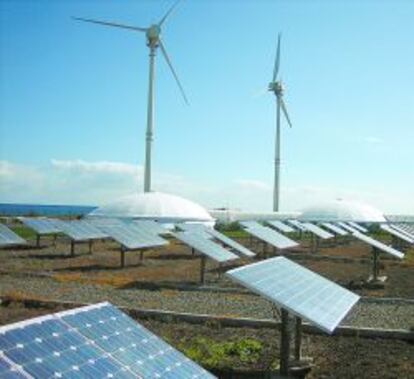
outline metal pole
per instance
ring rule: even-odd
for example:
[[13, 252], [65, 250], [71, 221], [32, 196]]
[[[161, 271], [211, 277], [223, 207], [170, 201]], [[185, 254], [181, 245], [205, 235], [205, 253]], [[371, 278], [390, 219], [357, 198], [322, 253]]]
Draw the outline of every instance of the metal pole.
[[279, 96], [276, 96], [276, 130], [275, 153], [275, 165], [274, 184], [273, 207], [274, 212], [279, 212], [279, 197], [280, 175], [280, 100]]
[[125, 248], [122, 246], [121, 245], [120, 254], [121, 268], [124, 268], [125, 266]]
[[143, 259], [144, 252], [142, 249], [140, 252], [140, 260], [142, 263]]
[[288, 311], [282, 308], [281, 311], [281, 318], [280, 341], [280, 376], [288, 376], [289, 374], [290, 348], [290, 340], [291, 336], [290, 331], [290, 324], [289, 315]]
[[36, 237], [36, 247], [39, 248], [40, 246], [40, 238], [41, 238], [40, 234], [37, 234]]
[[196, 249], [192, 248], [191, 249], [192, 256], [196, 255], [195, 254], [195, 250]]
[[295, 359], [296, 361], [300, 361], [302, 356], [301, 346], [302, 344], [302, 319], [299, 317], [295, 317], [295, 345], [294, 349]]
[[374, 282], [377, 281], [378, 275], [379, 266], [378, 263], [378, 252], [377, 248], [374, 247], [373, 250], [373, 280]]
[[200, 283], [203, 284], [205, 283], [205, 269], [206, 259], [204, 255], [201, 255], [200, 268]]
[[154, 97], [153, 93], [154, 77], [154, 70], [156, 50], [156, 46], [150, 46], [149, 63], [149, 81], [148, 98], [147, 119], [146, 142], [145, 161], [144, 184], [144, 192], [151, 192], [151, 150], [153, 138], [153, 112], [154, 108], [153, 103]]
[[89, 240], [89, 254], [92, 254], [93, 241], [91, 240]]
[[71, 256], [74, 256], [75, 255], [74, 246], [74, 240], [71, 240]]

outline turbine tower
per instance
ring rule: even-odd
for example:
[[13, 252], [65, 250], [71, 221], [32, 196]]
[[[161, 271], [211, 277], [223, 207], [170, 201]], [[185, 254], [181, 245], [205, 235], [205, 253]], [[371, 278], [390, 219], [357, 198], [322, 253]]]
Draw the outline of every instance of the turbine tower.
[[280, 55], [281, 35], [279, 32], [278, 38], [276, 55], [273, 76], [272, 81], [269, 83], [268, 90], [274, 93], [276, 97], [276, 129], [275, 152], [275, 167], [274, 182], [273, 205], [273, 211], [278, 213], [279, 209], [280, 176], [280, 170], [281, 142], [280, 144], [281, 134], [280, 128], [281, 122], [280, 114], [282, 110], [288, 124], [291, 128], [292, 126], [283, 97], [284, 88], [283, 87], [282, 82], [278, 77], [280, 62]]
[[174, 3], [160, 20], [158, 23], [153, 24], [148, 27], [140, 27], [85, 18], [73, 17], [76, 20], [107, 26], [125, 29], [130, 31], [139, 32], [144, 32], [146, 36], [146, 40], [149, 51], [149, 78], [148, 97], [147, 118], [146, 141], [145, 161], [144, 182], [144, 192], [151, 192], [151, 152], [153, 137], [153, 121], [154, 107], [153, 102], [154, 98], [155, 60], [157, 49], [159, 47], [176, 81], [185, 102], [189, 104], [183, 88], [179, 80], [176, 72], [172, 64], [162, 40], [161, 39], [161, 28], [174, 9], [180, 1], [180, 0]]

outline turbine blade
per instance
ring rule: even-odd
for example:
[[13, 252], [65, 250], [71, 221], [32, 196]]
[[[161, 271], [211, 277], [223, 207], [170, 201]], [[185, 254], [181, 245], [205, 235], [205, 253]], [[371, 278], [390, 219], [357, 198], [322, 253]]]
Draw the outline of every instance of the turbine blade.
[[158, 25], [159, 26], [161, 27], [162, 25], [166, 20], [178, 4], [181, 0], [177, 0], [169, 9], [159, 22]]
[[283, 112], [288, 123], [291, 128], [292, 126], [289, 115], [288, 114], [286, 106], [284, 101], [282, 97], [280, 97], [280, 104]]
[[125, 25], [121, 24], [103, 21], [96, 20], [84, 18], [74, 17], [72, 17], [74, 20], [92, 23], [98, 24], [106, 26], [116, 27], [126, 29], [137, 31], [146, 32], [147, 28], [138, 27]]
[[183, 88], [173, 67], [165, 48], [162, 41], [160, 39], [159, 41], [159, 45], [162, 53], [174, 77], [180, 90], [183, 97], [187, 105], [189, 104]]
[[275, 60], [274, 70], [273, 75], [273, 82], [275, 82], [279, 71], [280, 61], [280, 51], [281, 37], [281, 33], [279, 33], [278, 36], [277, 50]]

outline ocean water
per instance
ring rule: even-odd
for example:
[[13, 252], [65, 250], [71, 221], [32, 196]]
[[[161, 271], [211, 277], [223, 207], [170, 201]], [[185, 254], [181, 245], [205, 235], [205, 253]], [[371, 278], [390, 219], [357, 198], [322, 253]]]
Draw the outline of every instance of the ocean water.
[[0, 203], [0, 216], [81, 216], [86, 214], [97, 208], [96, 206], [88, 206], [66, 205], [50, 205], [26, 204]]

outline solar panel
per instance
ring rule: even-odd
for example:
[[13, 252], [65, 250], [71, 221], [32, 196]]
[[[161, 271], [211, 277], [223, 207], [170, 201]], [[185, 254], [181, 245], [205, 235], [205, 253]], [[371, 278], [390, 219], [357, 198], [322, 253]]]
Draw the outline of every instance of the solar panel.
[[293, 228], [288, 225], [283, 223], [283, 222], [276, 220], [268, 220], [265, 222], [274, 227], [280, 231], [286, 233], [290, 233], [295, 231]]
[[19, 217], [19, 220], [25, 225], [30, 228], [34, 230], [37, 234], [42, 235], [57, 233], [61, 232], [61, 231], [57, 224], [53, 220], [45, 218], [37, 218]]
[[302, 224], [306, 229], [306, 230], [312, 233], [318, 237], [322, 239], [329, 239], [334, 237], [334, 235], [322, 229], [316, 225], [309, 222], [302, 223]]
[[368, 244], [377, 249], [401, 259], [405, 256], [404, 255], [403, 253], [387, 245], [368, 236], [362, 233], [358, 232], [357, 232], [353, 234], [354, 237]]
[[212, 235], [208, 233], [207, 229], [211, 229], [209, 228], [208, 228], [204, 225], [197, 223], [181, 223], [177, 225], [179, 229], [188, 232], [199, 235], [206, 239], [213, 239]]
[[265, 242], [279, 249], [285, 249], [295, 247], [299, 245], [299, 244], [287, 237], [268, 227], [264, 227], [258, 223], [253, 227], [248, 227], [245, 229], [248, 233]]
[[364, 227], [354, 222], [350, 221], [347, 223], [352, 227], [363, 233], [367, 233], [368, 231], [369, 230]]
[[25, 375], [17, 365], [15, 365], [10, 361], [5, 356], [0, 354], [0, 378], [3, 379], [25, 379], [30, 378], [29, 376]]
[[169, 231], [165, 229], [162, 225], [157, 222], [153, 220], [134, 220], [133, 223], [134, 224], [146, 231], [150, 233], [152, 233], [158, 235], [168, 234], [170, 232]]
[[293, 220], [289, 220], [286, 222], [288, 222], [292, 225], [297, 229], [300, 231], [306, 231], [306, 229], [302, 224], [300, 221], [292, 219]]
[[224, 262], [240, 258], [238, 256], [231, 252], [214, 242], [209, 239], [207, 239], [196, 233], [186, 232], [177, 232], [172, 234], [173, 236], [182, 242], [186, 244], [203, 254], [218, 262]]
[[276, 257], [228, 271], [226, 274], [239, 283], [269, 300], [275, 304], [310, 322], [326, 332], [331, 333], [359, 299], [357, 295], [345, 289], [333, 282], [284, 257]]
[[390, 224], [391, 227], [396, 230], [404, 234], [408, 237], [412, 239], [414, 239], [414, 234], [409, 233], [408, 231], [404, 229], [399, 226], [394, 224]]
[[344, 229], [353, 234], [354, 233], [358, 233], [360, 232], [356, 229], [352, 227], [344, 222], [337, 222], [336, 224], [340, 227]]
[[339, 235], [344, 236], [349, 234], [349, 232], [343, 229], [338, 226], [328, 222], [323, 222], [321, 225], [333, 232]]
[[108, 238], [108, 235], [104, 233], [96, 227], [90, 223], [84, 220], [65, 221], [59, 220], [53, 220], [61, 231], [75, 241], [86, 241], [95, 239], [99, 239]]
[[[42, 379], [51, 378], [108, 378], [121, 379], [144, 378], [215, 378], [213, 376], [109, 303], [102, 303], [40, 317], [0, 328], [0, 353], [10, 361], [29, 377]], [[14, 378], [12, 375], [3, 378]]]
[[26, 244], [26, 241], [15, 233], [5, 225], [1, 223], [0, 224], [0, 247], [15, 245], [22, 245]]
[[152, 233], [148, 233], [148, 232], [131, 223], [127, 224], [123, 223], [121, 224], [113, 224], [101, 225], [97, 227], [104, 231], [108, 235], [116, 241], [125, 247], [130, 250], [143, 249], [153, 247], [164, 246], [168, 244], [168, 241]]
[[407, 236], [407, 235], [396, 230], [389, 225], [385, 224], [381, 224], [380, 227], [382, 230], [386, 231], [392, 235], [402, 240], [411, 244], [414, 244], [414, 239]]
[[256, 221], [242, 221], [238, 223], [243, 226], [243, 227], [252, 229], [255, 228], [259, 228], [263, 226], [258, 222]]
[[212, 228], [207, 228], [207, 233], [209, 234], [216, 239], [220, 241], [226, 245], [232, 248], [238, 252], [248, 257], [252, 257], [256, 255], [256, 254], [251, 251], [244, 246]]

